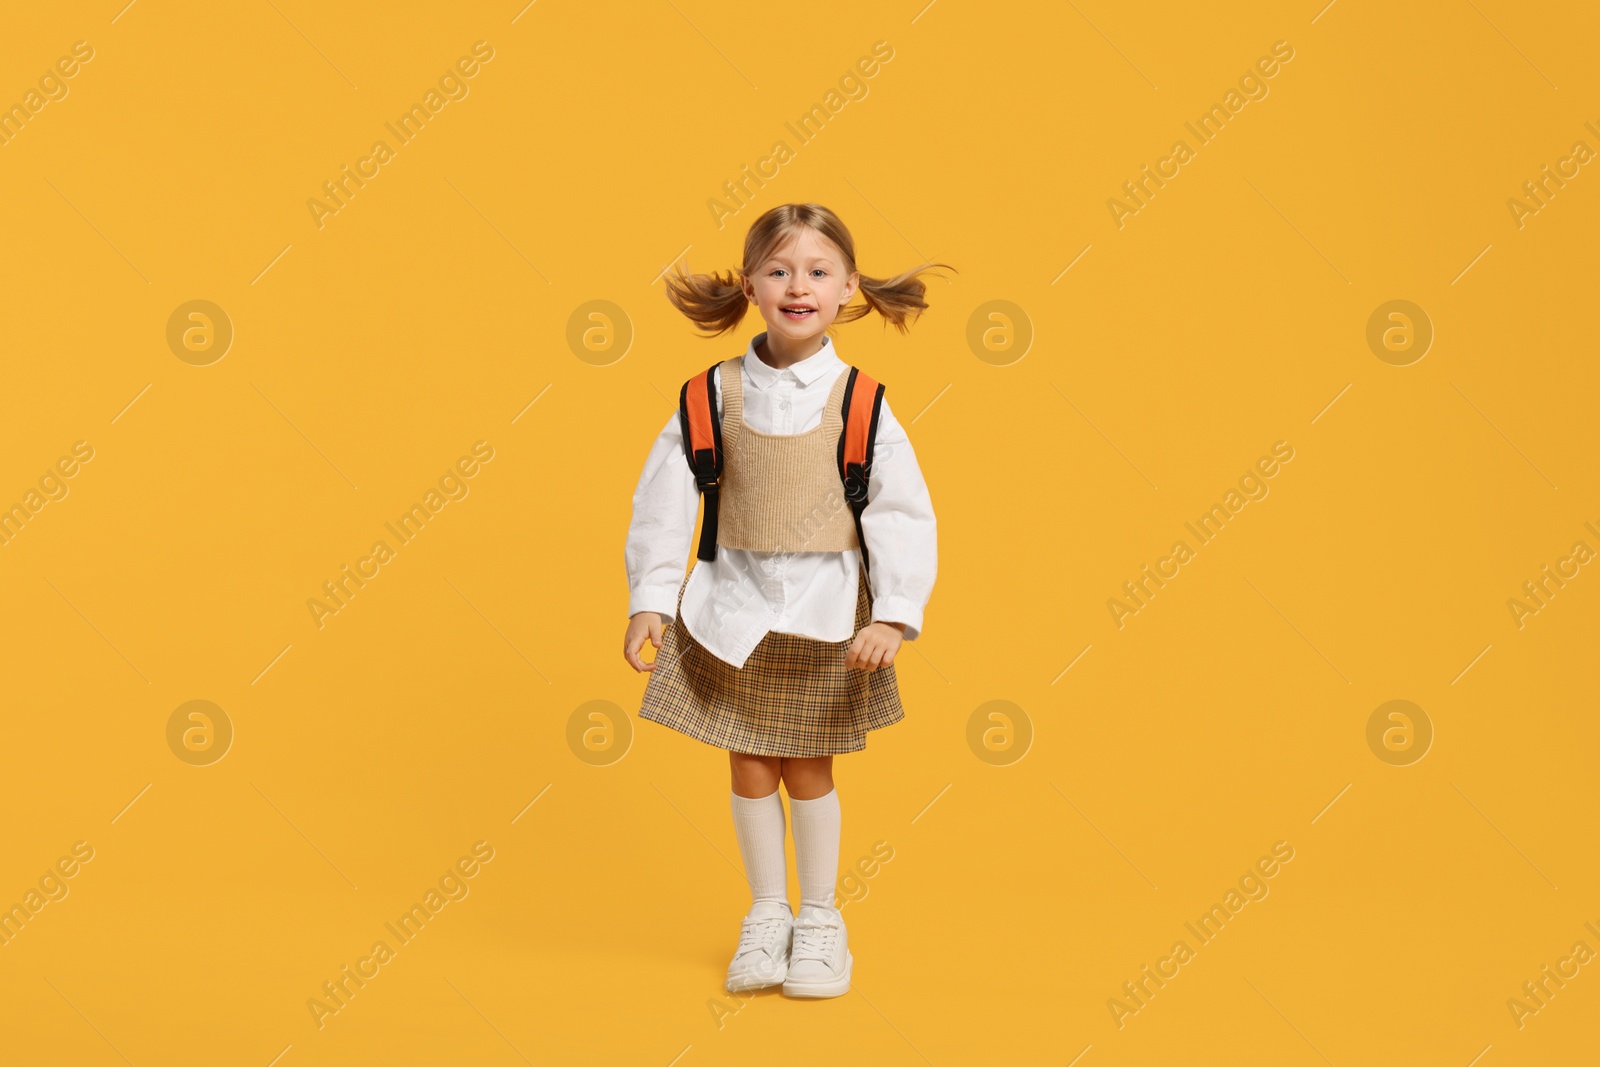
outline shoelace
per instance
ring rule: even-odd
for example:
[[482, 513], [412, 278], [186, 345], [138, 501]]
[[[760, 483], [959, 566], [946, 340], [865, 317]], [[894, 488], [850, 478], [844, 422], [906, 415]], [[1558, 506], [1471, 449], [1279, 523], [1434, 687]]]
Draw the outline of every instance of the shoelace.
[[777, 942], [783, 931], [785, 920], [780, 917], [771, 917], [762, 919], [746, 919], [742, 925], [740, 940], [736, 956], [758, 949], [774, 956]]
[[804, 959], [813, 959], [832, 964], [833, 952], [838, 930], [837, 924], [831, 921], [807, 918], [794, 920], [793, 929], [793, 942], [791, 952], [791, 963]]

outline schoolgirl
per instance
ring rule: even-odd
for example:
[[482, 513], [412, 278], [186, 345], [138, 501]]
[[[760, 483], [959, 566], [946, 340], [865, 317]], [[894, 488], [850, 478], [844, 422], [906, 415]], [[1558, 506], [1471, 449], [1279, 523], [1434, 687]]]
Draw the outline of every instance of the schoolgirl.
[[[860, 274], [851, 234], [833, 212], [817, 204], [787, 204], [767, 211], [750, 226], [738, 272], [667, 276], [667, 298], [699, 327], [719, 335], [735, 328], [752, 305], [767, 325], [739, 356], [719, 362], [680, 390], [680, 404], [653, 443], [635, 492], [625, 555], [631, 598], [623, 654], [634, 670], [650, 672], [639, 716], [730, 752], [732, 815], [753, 899], [724, 983], [732, 993], [779, 984], [788, 996], [829, 997], [848, 991], [853, 962], [835, 895], [842, 812], [832, 773], [833, 755], [863, 750], [867, 733], [905, 718], [893, 665], [900, 644], [919, 636], [936, 575], [936, 524], [929, 493], [906, 434], [875, 381], [841, 359], [829, 328], [876, 311], [900, 330], [924, 308], [924, 266], [885, 280]], [[801, 896], [798, 916], [789, 912], [781, 780], [789, 795]], [[847, 407], [856, 450], [866, 447], [865, 496], [842, 475]], [[706, 513], [697, 563], [682, 575], [703, 491]], [[639, 658], [646, 639], [658, 650], [652, 663]], [[720, 451], [720, 477], [704, 462]], [[707, 446], [697, 458], [685, 434]]]

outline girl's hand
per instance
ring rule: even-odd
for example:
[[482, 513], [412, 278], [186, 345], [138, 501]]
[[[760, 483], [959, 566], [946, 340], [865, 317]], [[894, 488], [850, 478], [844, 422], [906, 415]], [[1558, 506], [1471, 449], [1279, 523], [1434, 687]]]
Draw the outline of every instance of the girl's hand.
[[638, 655], [647, 637], [657, 650], [662, 646], [662, 621], [659, 613], [648, 611], [642, 611], [631, 617], [625, 634], [623, 653], [626, 661], [638, 672], [652, 671], [655, 667], [656, 663], [643, 661]]
[[869, 671], [892, 665], [896, 653], [903, 641], [904, 624], [878, 621], [870, 624], [859, 631], [846, 655], [845, 663], [846, 669], [857, 668]]

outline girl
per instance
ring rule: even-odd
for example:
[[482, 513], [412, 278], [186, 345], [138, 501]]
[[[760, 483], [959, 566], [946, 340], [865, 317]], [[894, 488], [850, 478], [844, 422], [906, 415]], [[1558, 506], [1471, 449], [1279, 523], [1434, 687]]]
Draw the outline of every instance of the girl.
[[[852, 236], [832, 211], [817, 204], [788, 204], [763, 213], [747, 234], [742, 267], [729, 275], [668, 276], [668, 301], [713, 336], [734, 329], [752, 304], [766, 324], [741, 355], [716, 365], [711, 384], [722, 435], [715, 551], [683, 576], [700, 497], [676, 410], [654, 442], [633, 497], [633, 516], [625, 551], [631, 599], [623, 655], [635, 671], [650, 671], [640, 716], [730, 752], [733, 821], [753, 897], [725, 983], [730, 993], [777, 985], [793, 996], [830, 997], [848, 991], [853, 960], [834, 898], [841, 828], [840, 803], [831, 772], [833, 754], [863, 750], [866, 732], [904, 718], [893, 665], [900, 643], [918, 637], [936, 574], [936, 517], [908, 438], [885, 401], [880, 406], [860, 527], [842, 495], [837, 460], [848, 371], [828, 330], [875, 310], [904, 333], [908, 319], [927, 307], [920, 272], [943, 264], [928, 264], [885, 281], [858, 273]], [[789, 911], [780, 779], [789, 793], [802, 901], [797, 917]], [[659, 651], [651, 664], [638, 657], [646, 638]], [[845, 309], [858, 290], [866, 304]]]

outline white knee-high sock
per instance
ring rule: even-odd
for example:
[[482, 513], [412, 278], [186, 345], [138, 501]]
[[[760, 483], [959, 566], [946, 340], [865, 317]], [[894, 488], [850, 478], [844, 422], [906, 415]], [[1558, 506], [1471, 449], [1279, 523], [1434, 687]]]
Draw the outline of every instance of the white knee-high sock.
[[787, 907], [787, 870], [785, 850], [785, 820], [779, 792], [776, 788], [767, 797], [751, 798], [731, 793], [733, 820], [752, 895], [752, 903], [765, 900], [781, 902]]
[[801, 906], [833, 907], [839, 859], [841, 831], [841, 807], [836, 787], [824, 795], [813, 799], [790, 799], [799, 880], [802, 894]]

